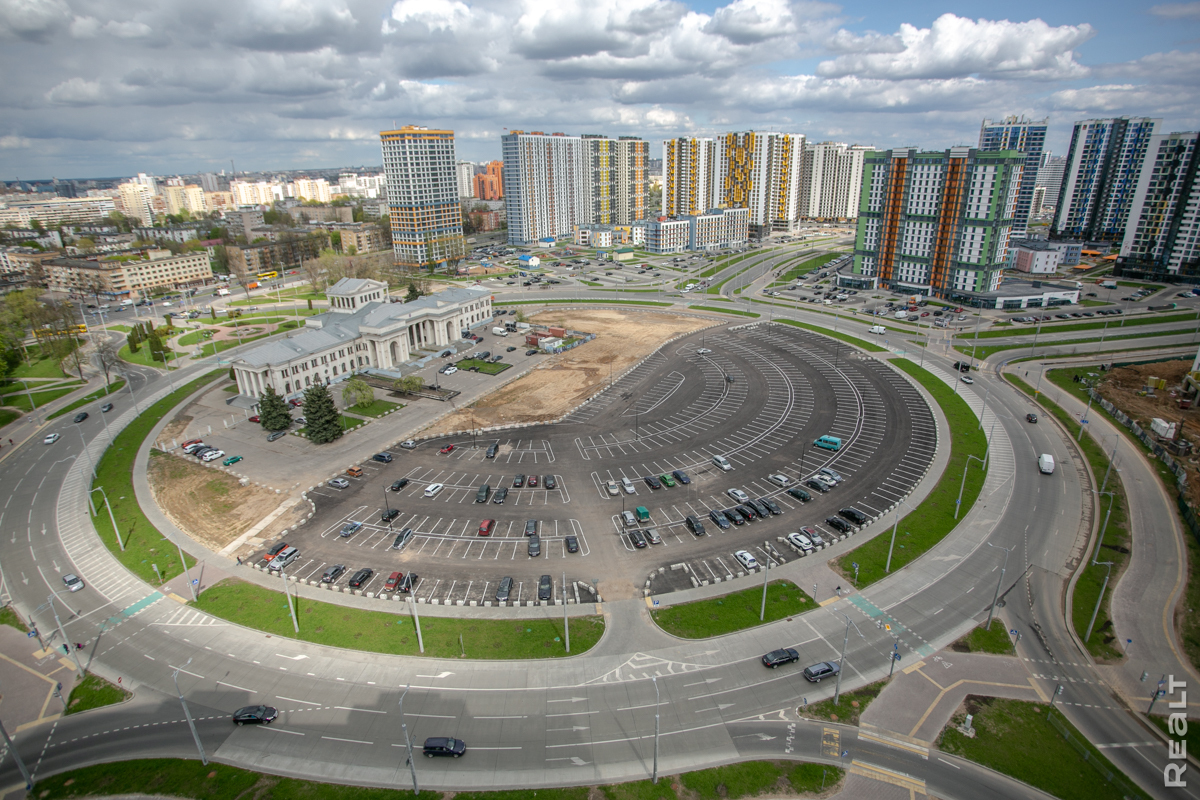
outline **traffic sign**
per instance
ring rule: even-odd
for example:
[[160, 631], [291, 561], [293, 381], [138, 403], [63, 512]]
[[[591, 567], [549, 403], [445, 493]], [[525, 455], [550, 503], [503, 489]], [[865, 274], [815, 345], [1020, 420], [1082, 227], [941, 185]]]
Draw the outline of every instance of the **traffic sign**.
[[37, 636], [37, 631], [35, 630], [31, 630], [27, 632], [27, 638], [33, 638]]

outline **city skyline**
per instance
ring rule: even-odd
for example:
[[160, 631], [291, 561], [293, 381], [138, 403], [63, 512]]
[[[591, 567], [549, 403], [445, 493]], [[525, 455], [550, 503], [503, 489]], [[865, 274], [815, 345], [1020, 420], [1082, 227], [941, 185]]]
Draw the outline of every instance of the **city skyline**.
[[378, 132], [412, 124], [454, 130], [461, 159], [497, 160], [506, 128], [642, 136], [656, 152], [663, 140], [741, 130], [796, 132], [811, 140], [931, 148], [975, 144], [981, 120], [1019, 114], [1049, 121], [1045, 149], [1063, 155], [1076, 120], [1127, 115], [1163, 118], [1162, 131], [1200, 129], [1195, 82], [1200, 3], [1161, 4], [1146, 8], [1096, 8], [1079, 2], [1007, 4], [1003, 13], [965, 4], [946, 14], [930, 4], [833, 4], [754, 0], [673, 2], [525, 3], [448, 0], [304, 0], [196, 8], [165, 1], [149, 7], [71, 0], [0, 1], [0, 63], [13, 79], [0, 90], [0, 180], [215, 172], [230, 166], [250, 172], [378, 163]]

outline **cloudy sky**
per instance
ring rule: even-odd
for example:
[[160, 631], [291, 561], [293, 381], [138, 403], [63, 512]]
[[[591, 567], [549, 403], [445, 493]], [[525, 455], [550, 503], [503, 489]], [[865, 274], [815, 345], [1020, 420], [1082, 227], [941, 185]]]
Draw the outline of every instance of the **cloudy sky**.
[[932, 148], [976, 142], [981, 118], [1020, 114], [1051, 118], [1050, 148], [1065, 153], [1073, 120], [1095, 116], [1134, 115], [1162, 117], [1167, 131], [1200, 128], [1200, 2], [1142, 4], [1107, 0], [1020, 0], [942, 4], [925, 0], [830, 3], [775, 0], [204, 0], [0, 0], [0, 179], [188, 173], [228, 168], [231, 158], [242, 171], [381, 163], [378, 132], [399, 123], [454, 128], [461, 159], [499, 158], [499, 137], [507, 128], [643, 136], [659, 155], [663, 138], [736, 129], [773, 129], [884, 147], [911, 144]]

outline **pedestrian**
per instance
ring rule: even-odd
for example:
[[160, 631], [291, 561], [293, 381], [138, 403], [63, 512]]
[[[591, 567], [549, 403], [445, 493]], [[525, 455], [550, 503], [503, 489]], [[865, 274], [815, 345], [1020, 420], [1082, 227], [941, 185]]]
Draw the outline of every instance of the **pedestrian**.
[[841, 589], [840, 585], [838, 585], [835, 590], [836, 593], [838, 597], [840, 597]]
[[10, 437], [9, 442], [11, 447], [13, 445], [13, 441]]
[[242, 559], [239, 555], [237, 558], [237, 562], [239, 566], [242, 565]]
[[76, 651], [84, 649], [84, 645], [81, 643], [75, 643], [75, 647]]

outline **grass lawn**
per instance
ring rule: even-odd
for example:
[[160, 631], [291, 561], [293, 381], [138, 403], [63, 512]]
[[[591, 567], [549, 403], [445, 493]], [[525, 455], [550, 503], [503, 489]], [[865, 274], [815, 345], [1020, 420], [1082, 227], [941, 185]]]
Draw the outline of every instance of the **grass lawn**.
[[992, 622], [990, 630], [980, 626], [975, 628], [952, 645], [952, 649], [957, 652], [980, 653], [987, 653], [1005, 655], [1015, 655], [1015, 651], [1011, 636], [1002, 620], [995, 618]]
[[11, 379], [34, 378], [58, 378], [69, 377], [68, 373], [64, 372], [59, 366], [59, 359], [51, 357], [45, 358], [41, 356], [40, 347], [34, 346], [28, 349], [30, 360], [17, 366], [7, 378]]
[[23, 633], [27, 633], [29, 629], [24, 625], [20, 618], [11, 606], [4, 606], [0, 611], [0, 624], [8, 625]]
[[[182, 572], [177, 549], [164, 539], [144, 515], [135, 497], [132, 482], [133, 463], [137, 452], [152, 429], [162, 418], [192, 392], [228, 373], [224, 370], [215, 370], [194, 380], [153, 404], [117, 435], [96, 466], [97, 479], [92, 485], [104, 488], [127, 549], [121, 551], [99, 493], [95, 493], [98, 515], [91, 519], [101, 539], [118, 560], [141, 579], [153, 584], [157, 580], [151, 564], [157, 564], [164, 581]], [[195, 561], [188, 557], [189, 567]]]
[[[1168, 718], [1155, 715], [1149, 717], [1150, 721], [1165, 733], [1171, 740], [1181, 740], [1186, 741], [1188, 753], [1198, 752], [1196, 748], [1200, 747], [1200, 726], [1193, 725], [1189, 724], [1187, 733], [1181, 736], [1171, 732], [1168, 725]], [[1168, 696], [1168, 700], [1175, 700], [1176, 698]]]
[[124, 379], [120, 378], [115, 378], [108, 386], [87, 395], [50, 414], [48, 419], [53, 419], [68, 413], [72, 412], [81, 407], [97, 401], [106, 396], [117, 392], [124, 387], [125, 383]]
[[680, 784], [700, 800], [751, 797], [766, 793], [792, 795], [797, 792], [817, 793], [838, 783], [843, 778], [843, 772], [836, 767], [814, 764], [798, 764], [794, 762], [750, 761], [682, 774], [679, 779]]
[[[958, 523], [954, 516], [955, 506], [964, 469], [968, 465], [965, 488], [963, 492], [960, 519], [971, 509], [982, 487], [985, 476], [977, 461], [968, 460], [968, 456], [983, 457], [986, 446], [986, 433], [977, 429], [978, 421], [964, 400], [943, 382], [909, 360], [893, 360], [893, 366], [912, 375], [932, 395], [947, 419], [950, 431], [951, 453], [946, 469], [928, 497], [899, 521], [895, 547], [891, 562], [891, 570], [895, 571], [918, 558], [943, 539]], [[886, 576], [885, 570], [891, 538], [889, 533], [876, 537], [839, 558], [835, 564], [848, 577], [853, 574], [852, 561], [860, 564], [859, 589]]]
[[839, 254], [826, 254], [807, 260], [796, 266], [791, 268], [769, 286], [776, 286], [788, 284], [793, 282], [799, 277], [807, 274], [822, 267], [829, 262], [839, 257]]
[[[1149, 316], [1124, 319], [1124, 326], [1121, 325], [1121, 320], [1108, 319], [1107, 326], [1108, 331], [1120, 331], [1122, 327], [1127, 328], [1145, 325], [1162, 324], [1178, 322], [1197, 322], [1197, 315], [1189, 313], [1157, 317]], [[1073, 323], [1063, 322], [1042, 324], [1042, 333], [1071, 332], [1089, 330], [1101, 330], [1107, 327], [1104, 320]], [[1037, 332], [1037, 325], [1029, 325], [1020, 329], [995, 331], [991, 330], [983, 331], [978, 334], [979, 339], [991, 338], [1023, 336], [1033, 337]], [[974, 333], [961, 337], [957, 342], [974, 339]], [[1176, 333], [1187, 333], [1186, 329]]]
[[718, 597], [684, 603], [653, 611], [652, 616], [656, 623], [670, 634], [684, 638], [699, 639], [722, 635], [797, 615], [817, 607], [812, 598], [790, 581], [772, 581], [768, 585], [765, 620], [759, 620], [762, 598], [762, 587], [757, 586]]
[[11, 408], [0, 408], [0, 428], [18, 419], [22, 416], [20, 412]]
[[1088, 299], [1083, 299], [1079, 301], [1079, 305], [1087, 307], [1108, 306], [1113, 305], [1111, 302]]
[[700, 305], [689, 305], [688, 308], [690, 309], [737, 315], [752, 318], [758, 318], [762, 316], [756, 313], [734, 309], [730, 309], [715, 307]]
[[[379, 605], [389, 610], [367, 611], [294, 597], [301, 635], [296, 637], [282, 592], [270, 591], [260, 586], [229, 578], [208, 589], [200, 597], [196, 607], [225, 619], [276, 635], [350, 649], [391, 654], [419, 655], [416, 633], [409, 610], [400, 602]], [[572, 653], [566, 654], [563, 643], [554, 640], [563, 636], [562, 620], [554, 614], [545, 619], [502, 620], [420, 617], [426, 657], [461, 659], [460, 634], [468, 659], [540, 659], [577, 655], [593, 648], [605, 629], [602, 616], [590, 616], [571, 620]]]
[[178, 344], [182, 346], [198, 344], [203, 341], [208, 341], [213, 335], [213, 331], [203, 330], [200, 330], [185, 334], [179, 337]]
[[[968, 710], [974, 712], [973, 726], [978, 733], [974, 739], [963, 736], [954, 727], [962, 722], [959, 714], [943, 732], [938, 743], [942, 750], [953, 753], [1020, 780], [1064, 800], [1120, 800], [1127, 795], [1116, 784], [1106, 781], [1097, 770], [1096, 765], [1117, 772], [1101, 752], [1087, 742], [1057, 710], [1051, 712], [1089, 754], [1089, 764], [1047, 720], [1047, 706], [1043, 704], [997, 698], [982, 698], [971, 696], [967, 700]], [[1138, 792], [1130, 796], [1141, 798], [1142, 794]]]
[[264, 332], [253, 336], [242, 336], [240, 342], [237, 338], [206, 342], [200, 349], [200, 357], [207, 357], [266, 337], [297, 326], [294, 322], [284, 322], [276, 331], [269, 333]]
[[106, 330], [127, 333], [131, 331], [133, 327], [119, 324], [110, 324], [106, 326]]
[[404, 408], [403, 404], [394, 403], [377, 399], [367, 406], [350, 406], [344, 410], [349, 413], [363, 416], [377, 418], [391, 410], [395, 409]]
[[485, 361], [477, 359], [462, 359], [454, 365], [460, 370], [464, 370], [472, 368], [477, 368], [480, 373], [495, 375], [500, 373], [511, 367], [510, 363]]
[[278, 294], [274, 293], [258, 295], [248, 299], [241, 299], [228, 302], [225, 305], [234, 306], [252, 306], [294, 302], [298, 300], [305, 301], [310, 300], [317, 301], [326, 299], [325, 293], [314, 293], [306, 289], [293, 288], [286, 290], [281, 290]]
[[[50, 402], [71, 393], [83, 385], [81, 381], [73, 381], [57, 388], [43, 391], [36, 391], [32, 393], [34, 403], [40, 409]], [[29, 396], [22, 390], [21, 392], [4, 395], [0, 400], [4, 405], [19, 409], [27, 413], [31, 411]]]
[[816, 703], [800, 707], [800, 714], [809, 718], [840, 722], [844, 724], [858, 725], [862, 714], [886, 686], [888, 681], [882, 680], [851, 691], [842, 691], [838, 704], [834, 706], [833, 697]]
[[[165, 364], [160, 360], [151, 358], [148, 342], [143, 342], [136, 353], [132, 352], [127, 344], [121, 347], [119, 353], [119, 357], [126, 362], [163, 369]], [[174, 358], [172, 353], [167, 352], [168, 363], [169, 369], [179, 369], [173, 364]]]
[[120, 703], [132, 695], [126, 690], [93, 674], [89, 673], [72, 690], [68, 698], [66, 711], [64, 715], [68, 715], [92, 709]]
[[[1126, 500], [1119, 472], [1113, 469], [1105, 490], [1112, 492], [1112, 508], [1098, 560], [1112, 562], [1112, 576], [1103, 602], [1096, 618], [1092, 635], [1085, 643], [1092, 655], [1104, 659], [1120, 659], [1124, 656], [1113, 633], [1108, 609], [1112, 590], [1129, 557], [1130, 536], [1128, 530]], [[1083, 639], [1109, 568], [1090, 564], [1095, 550], [1095, 543], [1091, 542], [1086, 557], [1090, 563], [1081, 570], [1073, 595], [1073, 621], [1078, 635]], [[1108, 464], [1108, 455], [1090, 432], [1085, 432], [1078, 444], [1098, 481], [1102, 481]], [[1044, 392], [1034, 399], [1048, 414], [1052, 414], [1069, 432], [1078, 433], [1079, 424], [1075, 417], [1047, 398]], [[1045, 377], [1066, 391], [1082, 392], [1083, 385], [1074, 383], [1071, 377], [1077, 370], [1050, 370]], [[1034, 395], [1033, 388], [1020, 378], [1006, 373], [1005, 378], [1030, 396]], [[1098, 512], [1101, 525], [1109, 506], [1108, 500], [1101, 496]], [[1091, 413], [1103, 415], [1104, 410], [1094, 407]]]
[[871, 352], [886, 352], [886, 348], [846, 333], [788, 319], [778, 319], [777, 322], [813, 331], [845, 342]]
[[[1104, 337], [1104, 343], [1134, 339], [1144, 339], [1156, 337], [1186, 335], [1190, 332], [1183, 330], [1175, 330], [1112, 335], [1114, 331], [1120, 330], [1109, 325], [1108, 335]], [[1031, 343], [1017, 343], [1008, 345], [980, 346], [975, 351], [975, 358], [984, 360], [994, 353], [1010, 350], [1016, 350], [1029, 348]], [[1038, 344], [1045, 348], [1079, 344], [1100, 342], [1100, 336], [1095, 337], [1053, 341], [1043, 341]], [[970, 354], [972, 350], [971, 344], [964, 343], [955, 344], [954, 349], [966, 355]], [[1167, 345], [1171, 346], [1185, 346], [1183, 345]]]

